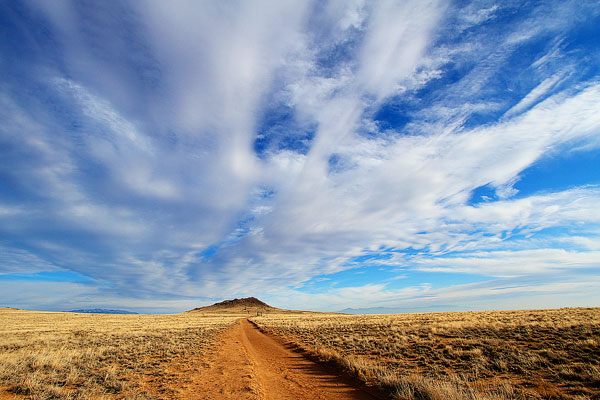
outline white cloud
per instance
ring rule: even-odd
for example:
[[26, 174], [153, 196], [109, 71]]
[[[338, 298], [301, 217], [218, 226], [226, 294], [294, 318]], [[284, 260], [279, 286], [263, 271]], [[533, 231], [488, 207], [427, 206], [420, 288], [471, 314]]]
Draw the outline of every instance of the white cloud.
[[[55, 109], [31, 98], [16, 100], [2, 93], [2, 140], [30, 158], [25, 168], [11, 168], [7, 173], [33, 201], [17, 206], [0, 206], [0, 218], [11, 221], [10, 239], [29, 244], [35, 269], [61, 264], [97, 279], [105, 278], [128, 296], [139, 299], [151, 292], [168, 296], [220, 296], [275, 291], [282, 286], [300, 285], [313, 276], [347, 269], [352, 258], [368, 252], [411, 247], [427, 255], [420, 259], [399, 255], [377, 262], [391, 267], [412, 261], [412, 267], [483, 273], [493, 276], [514, 276], [521, 260], [529, 262], [528, 273], [543, 273], [563, 265], [594, 267], [595, 245], [583, 224], [599, 223], [600, 195], [594, 186], [515, 198], [520, 173], [543, 157], [574, 149], [597, 150], [600, 139], [600, 84], [589, 80], [555, 93], [576, 71], [563, 66], [551, 71], [558, 43], [532, 67], [531, 89], [501, 120], [473, 127], [466, 124], [472, 115], [501, 112], [510, 104], [491, 82], [521, 44], [545, 32], [558, 32], [571, 22], [554, 23], [529, 32], [526, 22], [515, 23], [505, 33], [483, 31], [468, 42], [443, 41], [448, 17], [472, 27], [492, 21], [504, 9], [497, 5], [457, 10], [443, 1], [377, 2], [271, 2], [197, 3], [184, 1], [123, 4], [116, 14], [106, 4], [92, 10], [65, 2], [54, 7], [38, 4], [52, 23], [49, 28], [65, 53], [59, 55], [65, 69], [49, 68], [37, 78]], [[305, 155], [292, 149], [268, 148], [260, 160], [253, 148], [258, 126], [270, 100], [290, 108], [299, 121], [316, 128]], [[403, 129], [381, 131], [372, 115], [394, 95], [414, 107], [416, 92], [438, 78], [446, 86], [407, 117], [410, 121]], [[365, 304], [431, 292], [427, 286], [391, 291], [384, 283], [340, 289], [332, 295], [339, 301], [353, 296]], [[513, 236], [572, 226], [582, 249], [566, 251], [556, 244], [509, 241]], [[491, 185], [501, 199], [473, 207], [466, 205], [474, 188]], [[457, 82], [446, 83], [447, 66], [453, 63], [467, 71]], [[28, 256], [22, 255], [7, 270], [27, 269]], [[50, 234], [56, 226], [71, 240], [64, 243]], [[444, 256], [451, 251], [468, 252], [461, 258]], [[339, 168], [330, 168], [332, 154], [340, 160]], [[85, 16], [92, 12], [96, 18], [85, 26]]]
[[477, 2], [473, 2], [467, 6], [462, 18], [466, 23], [464, 28], [483, 23], [493, 19], [496, 13], [500, 7], [496, 4], [489, 7], [481, 7], [481, 4], [475, 3]]
[[432, 33], [444, 11], [445, 4], [437, 1], [407, 1], [403, 2], [387, 1], [376, 2], [376, 4], [369, 20], [364, 44], [361, 50], [360, 58], [359, 80], [360, 84], [367, 92], [375, 94], [377, 98], [381, 99], [397, 91], [404, 81], [416, 72], [422, 61], [425, 51], [430, 43]]
[[362, 308], [366, 303], [371, 307], [384, 307], [393, 310], [408, 310], [413, 309], [425, 312], [429, 306], [444, 310], [481, 310], [496, 308], [498, 304], [503, 304], [504, 309], [510, 308], [521, 309], [526, 305], [536, 308], [555, 308], [569, 306], [587, 306], [597, 303], [600, 299], [599, 295], [600, 281], [596, 276], [588, 276], [584, 278], [559, 276], [548, 279], [501, 279], [437, 288], [433, 288], [430, 284], [394, 289], [381, 285], [368, 285], [330, 290], [326, 293], [306, 293], [295, 290], [288, 290], [273, 293], [267, 300], [278, 307], [296, 309], [301, 305], [311, 310], [326, 311], [338, 311], [348, 308]]
[[544, 249], [513, 251], [469, 252], [467, 256], [439, 257], [432, 259], [424, 259], [414, 260], [418, 270], [431, 272], [466, 273], [498, 277], [515, 277], [548, 273], [554, 270], [572, 271], [580, 268], [600, 270], [599, 258], [600, 253], [592, 251], [580, 252], [549, 248]]
[[0, 274], [27, 273], [35, 273], [45, 271], [54, 271], [60, 269], [60, 267], [26, 250], [12, 247], [0, 244]]
[[17, 206], [5, 205], [0, 204], [0, 218], [5, 218], [9, 217], [16, 216], [25, 212], [22, 207]]
[[520, 113], [533, 105], [537, 101], [546, 94], [560, 82], [564, 78], [564, 74], [557, 74], [557, 75], [547, 78], [543, 81], [537, 86], [529, 93], [517, 104], [507, 111], [504, 115], [505, 118], [513, 116]]

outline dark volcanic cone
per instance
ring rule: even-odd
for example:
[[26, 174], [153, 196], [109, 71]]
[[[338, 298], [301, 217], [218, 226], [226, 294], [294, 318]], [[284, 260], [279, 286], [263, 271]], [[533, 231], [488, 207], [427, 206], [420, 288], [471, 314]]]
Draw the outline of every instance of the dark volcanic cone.
[[193, 312], [207, 312], [211, 313], [226, 312], [242, 312], [273, 311], [277, 311], [278, 309], [267, 304], [254, 297], [250, 297], [241, 299], [225, 300], [209, 306], [201, 307], [190, 310]]

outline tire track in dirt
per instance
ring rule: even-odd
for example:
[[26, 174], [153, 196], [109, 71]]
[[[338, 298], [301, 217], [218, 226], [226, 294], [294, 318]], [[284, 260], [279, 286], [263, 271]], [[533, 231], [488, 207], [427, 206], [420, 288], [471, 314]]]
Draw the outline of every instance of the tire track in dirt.
[[221, 347], [210, 368], [204, 372], [202, 381], [189, 388], [197, 392], [195, 398], [210, 399], [254, 399], [275, 400], [296, 399], [347, 400], [374, 400], [371, 395], [352, 385], [346, 380], [307, 358], [286, 348], [276, 340], [262, 333], [253, 325], [245, 319], [237, 323], [223, 334]]

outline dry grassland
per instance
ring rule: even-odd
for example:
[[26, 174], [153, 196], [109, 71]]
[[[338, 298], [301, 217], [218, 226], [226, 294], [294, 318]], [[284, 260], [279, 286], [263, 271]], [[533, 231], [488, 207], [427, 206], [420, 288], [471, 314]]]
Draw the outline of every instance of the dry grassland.
[[250, 319], [263, 330], [284, 337], [320, 359], [340, 366], [369, 384], [380, 387], [393, 398], [406, 399], [600, 399], [600, 308], [551, 310], [412, 314], [355, 316], [326, 314], [284, 315], [267, 315]]
[[199, 374], [214, 351], [215, 336], [234, 323], [238, 316], [204, 316], [200, 314], [188, 313], [172, 315], [114, 315], [37, 312], [6, 309], [0, 309], [0, 398], [61, 399], [106, 398], [146, 399], [183, 397], [178, 392], [194, 374]]

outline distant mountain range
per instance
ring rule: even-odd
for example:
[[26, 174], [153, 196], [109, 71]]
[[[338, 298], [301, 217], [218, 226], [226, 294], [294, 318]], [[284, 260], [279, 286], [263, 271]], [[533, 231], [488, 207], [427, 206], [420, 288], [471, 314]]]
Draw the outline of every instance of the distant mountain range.
[[130, 311], [114, 309], [101, 309], [98, 308], [94, 309], [86, 309], [72, 310], [67, 312], [80, 313], [88, 313], [107, 314], [138, 314], [138, 313]]

